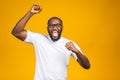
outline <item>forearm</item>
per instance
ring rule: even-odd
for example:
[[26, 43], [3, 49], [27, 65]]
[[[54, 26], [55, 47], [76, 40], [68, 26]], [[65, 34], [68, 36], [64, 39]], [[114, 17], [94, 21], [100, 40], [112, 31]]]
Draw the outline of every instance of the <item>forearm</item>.
[[88, 58], [87, 60], [87, 56], [86, 58], [80, 51], [76, 51], [78, 52], [75, 52], [78, 58], [77, 60], [81, 66], [85, 68], [85, 69], [89, 69], [90, 68], [90, 64]]
[[70, 50], [76, 54], [78, 58], [77, 60], [80, 65], [86, 69], [89, 69], [90, 68], [90, 64], [88, 59], [78, 50], [72, 42], [68, 42], [67, 44], [66, 42], [66, 47], [69, 51]]
[[12, 31], [12, 33], [13, 35], [18, 33], [24, 30], [24, 29], [26, 25], [26, 24], [33, 15], [31, 12], [29, 12], [17, 23]]
[[39, 5], [33, 5], [31, 9], [30, 9], [28, 13], [25, 13], [27, 14], [23, 17], [22, 18], [22, 19], [18, 21], [18, 22], [15, 26], [12, 31], [12, 34], [16, 37], [21, 40], [25, 40], [26, 36], [27, 38], [27, 33], [25, 29], [24, 31], [24, 29], [26, 25], [26, 24], [33, 15], [40, 12], [42, 9]]

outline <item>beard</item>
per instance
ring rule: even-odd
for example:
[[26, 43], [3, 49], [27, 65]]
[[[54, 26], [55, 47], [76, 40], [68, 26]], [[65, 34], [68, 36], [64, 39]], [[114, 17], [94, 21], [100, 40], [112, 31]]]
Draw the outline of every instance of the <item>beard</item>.
[[55, 42], [56, 41], [60, 39], [62, 31], [62, 29], [59, 31], [55, 32], [55, 35], [58, 35], [56, 36], [57, 37], [53, 36], [53, 32], [55, 31], [50, 32], [49, 29], [47, 29], [50, 37], [52, 40], [53, 41]]

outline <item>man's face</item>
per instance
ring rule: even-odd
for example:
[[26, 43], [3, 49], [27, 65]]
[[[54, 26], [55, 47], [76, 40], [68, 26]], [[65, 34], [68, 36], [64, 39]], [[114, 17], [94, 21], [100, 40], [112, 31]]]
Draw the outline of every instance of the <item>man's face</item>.
[[49, 23], [47, 28], [48, 30], [48, 34], [49, 32], [50, 38], [54, 41], [58, 41], [56, 40], [60, 39], [62, 30], [63, 27], [61, 22], [57, 19], [52, 19]]

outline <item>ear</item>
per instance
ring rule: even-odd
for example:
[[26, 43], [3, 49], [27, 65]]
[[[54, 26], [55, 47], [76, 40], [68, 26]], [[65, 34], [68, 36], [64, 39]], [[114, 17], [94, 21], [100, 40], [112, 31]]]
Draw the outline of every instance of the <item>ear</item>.
[[49, 27], [47, 25], [47, 31], [49, 31]]
[[48, 29], [49, 29], [48, 25], [47, 28]]
[[65, 26], [62, 26], [62, 30], [64, 27]]

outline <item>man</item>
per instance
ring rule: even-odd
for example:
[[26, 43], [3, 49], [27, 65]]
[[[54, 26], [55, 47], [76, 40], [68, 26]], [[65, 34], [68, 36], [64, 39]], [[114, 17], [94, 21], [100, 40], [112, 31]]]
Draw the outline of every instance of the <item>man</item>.
[[48, 24], [47, 29], [49, 34], [50, 35], [46, 36], [42, 34], [34, 33], [30, 31], [24, 29], [28, 21], [33, 15], [42, 11], [42, 9], [41, 7], [37, 5], [33, 5], [29, 12], [16, 24], [16, 25], [12, 31], [12, 34], [19, 39], [25, 42], [33, 44], [35, 48], [36, 56], [36, 66], [34, 80], [66, 80], [67, 74], [67, 69], [69, 61], [70, 55], [72, 55], [83, 68], [88, 69], [90, 68], [90, 64], [88, 60], [82, 53], [82, 52], [78, 46], [73, 42], [72, 42], [69, 40], [62, 37], [61, 38], [61, 34], [63, 29], [63, 24], [61, 19], [57, 17], [53, 17], [48, 20]]

